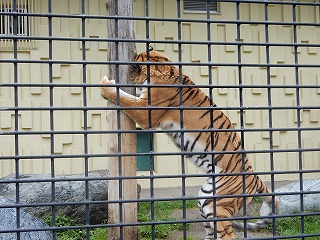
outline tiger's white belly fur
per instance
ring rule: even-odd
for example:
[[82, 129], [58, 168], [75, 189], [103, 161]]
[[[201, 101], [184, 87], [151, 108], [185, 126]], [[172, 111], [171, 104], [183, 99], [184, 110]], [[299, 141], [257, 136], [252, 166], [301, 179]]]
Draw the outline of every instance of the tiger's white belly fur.
[[[162, 122], [159, 127], [164, 130], [171, 130], [174, 132], [165, 132], [172, 140], [182, 151], [189, 152], [195, 152], [199, 154], [187, 154], [186, 157], [195, 165], [207, 173], [222, 173], [223, 169], [213, 164], [213, 157], [211, 153], [205, 150], [205, 146], [195, 139], [195, 138], [191, 133], [185, 132], [184, 133], [180, 132], [181, 128], [180, 126], [172, 122]], [[183, 133], [183, 144], [181, 138]]]

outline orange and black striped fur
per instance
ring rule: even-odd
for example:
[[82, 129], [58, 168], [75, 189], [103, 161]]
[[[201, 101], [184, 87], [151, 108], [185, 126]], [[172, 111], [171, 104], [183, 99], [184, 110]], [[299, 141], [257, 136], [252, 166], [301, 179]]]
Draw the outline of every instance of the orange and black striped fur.
[[[170, 62], [167, 57], [155, 51], [149, 51], [149, 53], [143, 52], [136, 57], [135, 61], [139, 63], [135, 67], [133, 82], [137, 84], [148, 83], [149, 88], [144, 88], [140, 96], [136, 97], [119, 90], [119, 104], [123, 107], [133, 107], [135, 110], [123, 110], [126, 114], [144, 129], [159, 128], [165, 130], [178, 147], [187, 153], [187, 157], [197, 166], [209, 174], [214, 172], [219, 175], [209, 177], [199, 192], [199, 206], [202, 216], [208, 220], [204, 223], [206, 230], [206, 239], [214, 239], [215, 234], [219, 240], [234, 238], [232, 225], [239, 228], [243, 228], [243, 223], [229, 221], [224, 218], [230, 218], [242, 208], [244, 199], [248, 203], [252, 202], [252, 197], [239, 197], [243, 193], [243, 187], [245, 183], [245, 194], [252, 194], [259, 193], [266, 194], [271, 193], [258, 176], [253, 174], [251, 165], [246, 154], [240, 152], [242, 146], [240, 138], [236, 132], [227, 129], [235, 129], [227, 116], [221, 111], [215, 108], [216, 106], [200, 89], [195, 87], [188, 75], [179, 74], [179, 70], [173, 65], [159, 64], [159, 62]], [[270, 196], [263, 196], [267, 216], [279, 211], [278, 199]], [[117, 92], [115, 87], [108, 86], [100, 88], [102, 97], [114, 103], [117, 101]], [[266, 218], [253, 223], [247, 223], [247, 229], [261, 229], [271, 222], [271, 218]], [[115, 84], [105, 76], [99, 83], [109, 85]], [[215, 231], [213, 221], [209, 220], [215, 217], [224, 219], [224, 221], [217, 221]], [[153, 107], [161, 107], [151, 111], [147, 109], [149, 104]], [[247, 172], [251, 174], [247, 175], [236, 175], [241, 172]], [[149, 62], [149, 66], [141, 64], [141, 62]], [[213, 195], [218, 197], [214, 204]], [[188, 108], [181, 112], [181, 106]], [[209, 131], [213, 128], [220, 131]], [[188, 130], [184, 133], [181, 129]], [[230, 196], [219, 198], [218, 196], [226, 196]], [[157, 63], [152, 65], [152, 61]], [[226, 173], [230, 175], [222, 175]]]

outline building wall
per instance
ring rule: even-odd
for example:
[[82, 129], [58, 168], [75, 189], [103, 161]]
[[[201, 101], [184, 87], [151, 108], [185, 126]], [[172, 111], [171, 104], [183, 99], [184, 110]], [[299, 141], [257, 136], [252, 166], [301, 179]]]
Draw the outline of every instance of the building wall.
[[[52, 21], [52, 37], [56, 39], [52, 40], [52, 60], [59, 62], [52, 65], [52, 83], [63, 85], [53, 89], [53, 106], [58, 108], [63, 107], [84, 107], [84, 95], [87, 100], [86, 105], [90, 107], [105, 106], [105, 102], [101, 100], [98, 89], [94, 87], [87, 88], [86, 92], [80, 87], [62, 86], [66, 84], [79, 84], [85, 82], [89, 84], [98, 83], [100, 78], [107, 73], [107, 67], [100, 64], [90, 64], [91, 61], [102, 62], [106, 60], [107, 43], [103, 42], [85, 42], [85, 58], [89, 64], [73, 63], [69, 61], [79, 62], [83, 60], [82, 42], [78, 40], [61, 40], [57, 38], [79, 38], [83, 35], [81, 18], [54, 17]], [[48, 40], [18, 41], [17, 59], [27, 61], [31, 60], [39, 63], [18, 63], [17, 82], [23, 84], [35, 83], [40, 84], [48, 84], [50, 80], [49, 69], [49, 64], [40, 61], [47, 61], [50, 57]], [[39, 155], [50, 156], [51, 152], [51, 139], [50, 134], [40, 134], [26, 135], [20, 134], [18, 138], [19, 156]], [[50, 131], [50, 111], [29, 110], [27, 111], [19, 111], [18, 131], [27, 132]], [[54, 110], [53, 117], [53, 131], [84, 131], [84, 113], [80, 110]], [[46, 108], [50, 107], [49, 87], [27, 87], [19, 88], [18, 93], [19, 97], [18, 102], [19, 107]], [[63, 134], [54, 134], [52, 153], [59, 156], [84, 153], [84, 137], [80, 134]], [[56, 158], [54, 166], [57, 175], [77, 172], [84, 172], [84, 158]], [[32, 160], [28, 159], [20, 159], [19, 169], [21, 173], [51, 173], [51, 167], [50, 158]], [[81, 14], [81, 9], [80, 1], [73, 1], [55, 0], [52, 5], [52, 14]], [[85, 37], [90, 38], [107, 38], [105, 21], [93, 19], [87, 19]], [[87, 130], [93, 130], [105, 129], [105, 111], [89, 110], [87, 114]], [[49, 31], [48, 17], [30, 17], [32, 32], [32, 36], [49, 37]], [[88, 134], [88, 153], [105, 153], [105, 136]], [[0, 125], [1, 131], [10, 132], [15, 131], [14, 111], [0, 111]], [[15, 139], [14, 135], [1, 136], [0, 152], [2, 156], [15, 156]], [[0, 87], [1, 107], [14, 107], [14, 92], [13, 87]], [[14, 67], [12, 63], [1, 63], [0, 68], [1, 83], [14, 83]], [[92, 1], [86, 7], [86, 14], [95, 15], [105, 15], [104, 1]], [[13, 44], [1, 40], [0, 59], [13, 60]], [[48, 1], [31, 0], [29, 8], [36, 13], [48, 13]], [[1, 177], [15, 172], [15, 161], [11, 160], [1, 161], [0, 173]], [[107, 168], [104, 160], [89, 158], [89, 169]]]
[[[66, 40], [53, 40], [52, 59], [60, 62], [52, 64], [53, 83], [66, 84], [76, 84], [85, 81], [90, 84], [97, 83], [102, 76], [106, 75], [107, 67], [103, 63], [106, 59], [107, 43], [94, 41], [85, 42], [85, 59], [90, 63], [82, 66], [83, 53], [81, 41], [70, 41]], [[297, 111], [293, 109], [272, 110], [272, 127], [281, 129], [273, 131], [254, 131], [244, 132], [246, 150], [270, 150], [270, 133], [272, 137], [272, 148], [279, 151], [273, 154], [274, 171], [299, 170], [298, 153], [289, 150], [298, 148], [298, 132], [279, 128], [297, 128]], [[220, 107], [239, 107], [239, 90], [235, 88], [219, 88], [220, 84], [234, 86], [239, 83], [238, 66], [219, 66], [219, 64], [233, 64], [238, 62], [238, 49], [236, 45], [211, 45], [212, 62], [218, 65], [209, 68], [205, 66], [183, 67], [183, 71], [191, 77], [196, 84], [208, 84], [209, 72], [211, 72], [213, 89], [214, 100]], [[18, 65], [18, 83], [49, 83], [49, 64], [27, 64], [28, 60], [40, 61], [49, 59], [49, 40], [37, 40], [28, 45], [19, 45], [18, 59], [23, 59], [27, 61]], [[295, 67], [284, 67], [280, 65], [296, 63], [293, 46], [270, 46], [270, 86], [295, 85]], [[243, 42], [266, 43], [265, 25], [257, 23], [265, 20], [264, 4], [240, 4], [240, 19], [249, 22], [240, 26], [240, 37]], [[85, 93], [81, 87], [66, 87], [53, 88], [53, 106], [58, 107], [84, 107], [83, 97], [87, 98], [87, 106], [106, 106], [106, 102], [100, 98], [98, 88], [90, 86]], [[306, 107], [301, 110], [301, 127], [310, 128], [319, 128], [320, 111], [311, 107], [320, 105], [320, 90], [315, 88], [300, 88], [300, 105]], [[152, 40], [178, 40], [177, 22], [151, 21], [147, 32], [145, 21], [136, 21], [136, 38], [144, 40], [148, 31]], [[50, 155], [50, 134], [18, 135], [19, 155], [23, 156], [36, 155]], [[18, 130], [23, 132], [50, 131], [50, 111], [19, 111]], [[84, 135], [63, 133], [54, 135], [54, 155], [84, 154]], [[49, 87], [19, 87], [19, 106], [36, 108], [49, 106]], [[83, 112], [79, 110], [63, 111], [54, 110], [54, 131], [84, 130]], [[82, 27], [81, 18], [53, 18], [53, 28], [52, 33], [53, 37], [77, 38], [82, 36]], [[210, 39], [214, 42], [235, 42], [237, 38], [237, 28], [236, 24], [212, 23], [210, 27]], [[182, 22], [181, 27], [181, 38], [186, 41], [207, 41], [207, 24], [203, 22]], [[269, 114], [267, 110], [250, 109], [244, 111], [244, 127], [253, 130], [265, 129], [269, 127]], [[181, 156], [160, 156], [155, 158], [155, 175], [181, 174]], [[241, 79], [244, 85], [267, 85], [267, 68], [263, 66], [244, 66], [241, 70]], [[243, 93], [243, 106], [256, 108], [268, 106], [268, 88], [244, 88]], [[271, 88], [271, 103], [273, 107], [296, 107], [296, 88]], [[149, 1], [149, 16], [160, 18], [177, 18], [176, 1], [164, 0]], [[269, 43], [293, 43], [294, 28], [291, 24], [268, 25]], [[266, 46], [242, 45], [241, 50], [241, 62], [245, 64], [266, 64]], [[182, 62], [208, 62], [207, 45], [201, 44], [182, 44]], [[50, 157], [45, 159], [20, 159], [19, 169], [21, 173], [42, 173], [51, 171]], [[84, 158], [70, 159], [66, 158], [55, 159], [55, 169], [57, 174], [84, 172], [85, 162]], [[270, 4], [268, 8], [268, 20], [276, 22], [292, 22], [293, 17], [291, 5]], [[320, 28], [313, 26], [301, 26], [297, 25], [297, 43], [317, 44], [320, 40]], [[85, 36], [93, 39], [106, 37], [106, 24], [104, 20], [86, 19]], [[320, 84], [320, 74], [317, 68], [302, 67], [297, 70], [300, 85], [311, 85], [315, 86]], [[303, 64], [318, 64], [320, 55], [319, 47], [298, 47], [298, 63]], [[52, 7], [53, 13], [70, 14], [81, 14], [80, 1], [70, 1], [56, 0]], [[297, 6], [297, 22], [310, 23], [319, 22], [319, 8], [308, 6]], [[105, 129], [105, 110], [88, 110], [87, 130]], [[88, 153], [106, 153], [105, 141], [107, 134], [88, 134]], [[248, 154], [256, 171], [271, 171], [270, 154], [266, 153]], [[304, 170], [314, 170], [320, 167], [320, 151], [307, 151], [302, 153], [302, 166]], [[301, 148], [311, 149], [320, 147], [319, 131], [301, 131]], [[236, 20], [236, 6], [231, 3], [220, 3], [220, 13], [211, 15], [212, 20]], [[0, 152], [2, 156], [15, 156], [15, 135], [5, 135], [0, 137]], [[176, 148], [164, 134], [155, 134], [155, 152], [177, 152]], [[5, 132], [13, 132], [15, 128], [14, 111], [0, 111], [0, 129]], [[164, 53], [173, 61], [178, 61], [179, 48], [177, 44], [154, 43], [153, 48]], [[14, 107], [13, 87], [0, 87], [0, 107]], [[49, 32], [47, 17], [35, 17], [33, 35], [47, 37]], [[14, 81], [13, 64], [0, 62], [1, 83], [10, 83]], [[105, 15], [104, 0], [99, 0], [86, 5], [86, 14]], [[0, 164], [0, 177], [15, 172], [15, 160], [3, 160]], [[107, 168], [106, 158], [89, 158], [89, 170]], [[0, 50], [0, 59], [12, 60], [14, 56], [9, 43], [2, 43]], [[179, 186], [182, 180], [178, 178], [168, 178], [154, 181], [155, 186]], [[34, 11], [45, 13], [49, 10], [46, 1], [32, 0]], [[236, 128], [240, 128], [240, 111], [227, 110], [226, 112]], [[144, 0], [134, 0], [135, 16], [145, 16]], [[196, 13], [184, 13], [181, 8], [181, 18], [206, 19], [206, 14]], [[275, 180], [290, 180], [298, 178], [298, 174], [275, 175]], [[185, 161], [185, 173], [200, 173], [193, 165]], [[187, 185], [202, 184], [203, 178], [186, 178]], [[147, 47], [144, 43], [137, 44], [138, 51], [142, 51]], [[319, 177], [318, 173], [304, 174], [305, 178]], [[143, 180], [142, 185], [149, 186], [149, 180]], [[261, 178], [270, 180], [270, 174]], [[103, 64], [89, 64], [99, 61]], [[70, 64], [70, 59], [76, 64]]]

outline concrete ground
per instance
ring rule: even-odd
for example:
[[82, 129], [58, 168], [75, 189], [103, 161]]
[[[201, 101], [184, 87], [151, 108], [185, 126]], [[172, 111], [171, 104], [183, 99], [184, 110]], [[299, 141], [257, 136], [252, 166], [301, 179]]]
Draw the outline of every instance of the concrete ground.
[[[180, 187], [169, 187], [167, 188], [155, 188], [153, 191], [153, 198], [161, 198], [159, 199], [168, 198], [178, 198], [182, 196], [182, 188]], [[190, 197], [195, 197], [198, 195], [199, 189], [203, 186], [189, 186], [191, 187], [186, 187], [185, 192], [185, 196]], [[147, 199], [151, 197], [151, 189], [149, 188], [142, 188], [140, 198], [143, 199]], [[274, 183], [276, 189], [286, 185], [292, 182], [293, 181], [279, 181]], [[270, 190], [271, 182], [266, 182], [266, 183]]]

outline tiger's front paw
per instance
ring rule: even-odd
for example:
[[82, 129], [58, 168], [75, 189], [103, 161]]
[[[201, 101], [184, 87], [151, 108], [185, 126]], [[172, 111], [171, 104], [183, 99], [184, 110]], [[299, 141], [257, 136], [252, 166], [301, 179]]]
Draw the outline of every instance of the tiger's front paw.
[[[112, 95], [116, 93], [116, 88], [114, 87], [107, 86], [105, 87], [100, 87], [100, 94], [103, 98], [111, 100], [112, 99]], [[115, 84], [115, 81], [113, 80], [109, 80], [107, 76], [105, 76], [101, 79], [99, 84], [111, 85]]]
[[108, 80], [110, 79], [106, 76], [105, 76], [100, 80], [100, 84], [115, 84], [115, 80]]

